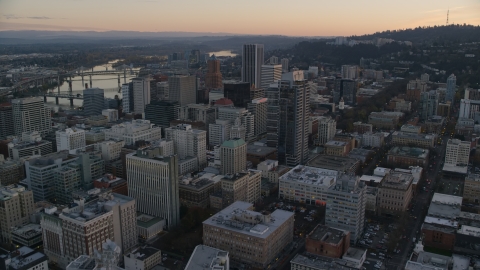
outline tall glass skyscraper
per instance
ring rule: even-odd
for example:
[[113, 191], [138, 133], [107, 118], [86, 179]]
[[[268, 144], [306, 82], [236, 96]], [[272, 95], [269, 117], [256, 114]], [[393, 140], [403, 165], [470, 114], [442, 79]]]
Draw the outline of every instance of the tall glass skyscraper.
[[454, 102], [456, 86], [456, 76], [453, 74], [451, 74], [447, 79], [446, 97], [446, 101], [450, 101], [453, 105]]
[[264, 63], [264, 44], [243, 44], [242, 63], [242, 81], [250, 83], [251, 86], [260, 87], [261, 83], [261, 68]]

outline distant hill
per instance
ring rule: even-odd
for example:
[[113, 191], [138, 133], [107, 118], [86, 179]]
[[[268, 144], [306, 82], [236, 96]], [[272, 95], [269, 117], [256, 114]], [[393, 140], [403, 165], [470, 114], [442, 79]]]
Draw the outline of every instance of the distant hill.
[[389, 30], [372, 34], [359, 36], [351, 36], [350, 39], [363, 40], [369, 40], [375, 38], [388, 38], [400, 41], [410, 41], [414, 43], [435, 43], [441, 44], [445, 42], [450, 43], [480, 42], [480, 26], [466, 25], [460, 25], [455, 25], [436, 26], [424, 27], [418, 27], [413, 29], [395, 30]]

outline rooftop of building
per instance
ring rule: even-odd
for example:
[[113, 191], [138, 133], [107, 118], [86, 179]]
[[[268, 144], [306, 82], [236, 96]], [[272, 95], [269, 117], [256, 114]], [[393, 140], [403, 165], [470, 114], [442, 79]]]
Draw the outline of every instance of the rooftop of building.
[[449, 139], [447, 143], [447, 145], [461, 145], [461, 144], [470, 146], [471, 144], [470, 142], [466, 141], [462, 141], [458, 139]]
[[25, 187], [19, 185], [15, 185], [3, 186], [0, 185], [0, 200], [5, 200], [3, 201], [9, 200], [13, 197], [18, 195], [18, 193], [21, 193], [27, 190]]
[[29, 162], [30, 166], [39, 167], [46, 167], [55, 164], [55, 160], [60, 159], [63, 161], [67, 161], [72, 159], [76, 159], [77, 157], [68, 153], [70, 152], [66, 150], [62, 150], [64, 151], [55, 152], [36, 158], [30, 160]]
[[460, 215], [462, 202], [463, 198], [462, 197], [444, 194], [439, 193], [435, 193], [431, 201], [430, 205], [428, 209], [428, 216], [440, 218], [451, 219], [455, 219]]
[[95, 259], [87, 255], [82, 255], [80, 256], [69, 264], [68, 267], [70, 269], [93, 270], [94, 270], [96, 266], [96, 263]]
[[218, 99], [215, 103], [216, 106], [233, 106], [233, 101], [227, 98], [220, 98], [222, 99]]
[[360, 177], [360, 181], [366, 182], [369, 183], [373, 181], [375, 183], [381, 183], [384, 178], [383, 176], [369, 175], [363, 175]]
[[323, 242], [331, 244], [340, 244], [349, 233], [350, 232], [339, 229], [319, 224], [308, 234], [307, 238], [314, 240]]
[[370, 116], [375, 117], [403, 117], [404, 115], [404, 113], [400, 112], [395, 112], [384, 111], [380, 112], [372, 112], [371, 111]]
[[246, 172], [242, 172], [234, 174], [227, 174], [222, 177], [221, 180], [226, 181], [231, 181], [233, 182], [244, 177], [245, 176], [249, 174], [245, 171]]
[[9, 148], [18, 149], [18, 150], [27, 148], [34, 147], [42, 145], [52, 144], [52, 142], [45, 140], [40, 140], [36, 141], [27, 141], [13, 142], [13, 141], [9, 143]]
[[347, 145], [347, 142], [334, 140], [331, 140], [326, 143], [325, 144], [326, 147], [343, 147]]
[[420, 134], [407, 132], [401, 131], [395, 131], [392, 135], [392, 136], [418, 140], [432, 140], [436, 137], [434, 135], [424, 134]]
[[213, 185], [221, 180], [224, 176], [206, 172], [201, 172], [193, 175], [189, 174], [185, 175], [180, 179], [179, 180], [179, 188], [189, 189], [196, 190], [200, 190], [211, 185]]
[[344, 255], [344, 258], [347, 257], [357, 260], [361, 260], [366, 252], [366, 249], [357, 248], [353, 247], [349, 247], [347, 251]]
[[386, 175], [381, 185], [382, 188], [390, 188], [394, 189], [407, 190], [412, 183], [413, 181], [413, 175], [409, 173], [399, 172], [395, 171], [388, 174]]
[[357, 159], [349, 157], [334, 156], [326, 155], [318, 155], [309, 161], [308, 160], [307, 166], [332, 170], [340, 171], [344, 172], [349, 170], [353, 167], [357, 166], [359, 162]]
[[10, 255], [11, 261], [6, 265], [9, 265], [9, 270], [24, 269], [31, 269], [38, 264], [48, 260], [48, 257], [44, 254], [36, 251], [26, 246], [21, 246], [23, 247], [18, 248], [13, 252], [8, 255], [2, 255], [5, 259]]
[[441, 255], [422, 251], [416, 256], [412, 256], [411, 260], [408, 261], [404, 269], [411, 270], [448, 270], [451, 263], [451, 257]]
[[12, 231], [12, 234], [15, 235], [19, 236], [23, 238], [31, 238], [42, 234], [42, 230], [40, 224], [35, 224], [31, 223], [17, 228], [16, 230]]
[[462, 234], [476, 237], [480, 237], [480, 228], [466, 225], [462, 225], [458, 231], [456, 232]]
[[337, 171], [305, 166], [301, 165], [297, 165], [297, 166], [279, 178], [279, 181], [284, 181], [297, 182], [311, 185], [320, 186], [327, 188], [335, 184], [337, 176], [338, 176], [339, 172]]
[[453, 254], [452, 256], [453, 264], [453, 269], [456, 270], [466, 270], [471, 269], [470, 266], [470, 258], [465, 256], [462, 256], [457, 254]]
[[421, 148], [404, 146], [394, 146], [388, 153], [388, 155], [392, 155], [403, 156], [413, 157], [421, 159], [426, 159], [429, 153], [429, 151], [430, 150]]
[[356, 268], [354, 264], [341, 259], [335, 259], [327, 257], [319, 256], [307, 253], [302, 254], [298, 254], [291, 260], [291, 264], [296, 264], [301, 265], [305, 267], [305, 269], [325, 269], [346, 270], [351, 270]]
[[97, 182], [103, 183], [107, 183], [110, 185], [114, 185], [126, 182], [126, 180], [122, 178], [116, 176], [112, 174], [107, 173], [101, 178], [94, 180]]
[[252, 211], [253, 204], [240, 201], [236, 201], [229, 206], [222, 210], [203, 222], [204, 225], [209, 225], [215, 227], [239, 232], [239, 233], [253, 237], [265, 239], [277, 230], [280, 226], [293, 217], [294, 213], [278, 209], [268, 215], [264, 215], [258, 212]]
[[374, 153], [374, 151], [370, 149], [360, 148], [354, 148], [349, 152], [349, 156], [350, 155], [367, 156]]
[[151, 227], [152, 226], [163, 220], [161, 217], [156, 217], [145, 214], [146, 213], [137, 212], [137, 226], [145, 228]]
[[143, 246], [134, 250], [126, 256], [138, 260], [143, 261], [147, 259], [158, 252], [160, 252], [160, 250], [151, 246]]
[[252, 144], [248, 144], [247, 147], [247, 153], [248, 155], [252, 155], [265, 156], [277, 151], [277, 149], [272, 147], [263, 146]]
[[241, 146], [245, 144], [245, 141], [243, 139], [239, 138], [232, 138], [234, 139], [227, 140], [222, 143], [222, 147], [233, 148], [235, 148]]
[[468, 167], [467, 165], [463, 166], [458, 166], [451, 164], [444, 164], [443, 169], [443, 171], [445, 171], [460, 174], [467, 174], [468, 172]]
[[185, 265], [185, 270], [194, 270], [215, 269], [214, 265], [224, 265], [228, 256], [228, 252], [211, 247], [203, 245], [199, 245], [195, 247], [195, 248], [186, 266]]

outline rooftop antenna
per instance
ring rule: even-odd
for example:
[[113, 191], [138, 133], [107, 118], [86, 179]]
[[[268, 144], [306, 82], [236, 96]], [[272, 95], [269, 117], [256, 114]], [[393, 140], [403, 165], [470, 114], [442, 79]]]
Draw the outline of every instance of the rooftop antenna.
[[449, 21], [449, 10], [448, 8], [447, 13], [446, 25], [448, 25]]

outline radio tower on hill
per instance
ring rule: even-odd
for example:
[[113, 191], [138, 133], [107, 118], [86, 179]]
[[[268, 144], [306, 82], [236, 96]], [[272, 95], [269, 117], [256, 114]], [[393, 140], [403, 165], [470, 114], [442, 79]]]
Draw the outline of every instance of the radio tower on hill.
[[448, 25], [449, 21], [449, 10], [448, 8], [447, 13], [446, 25]]

